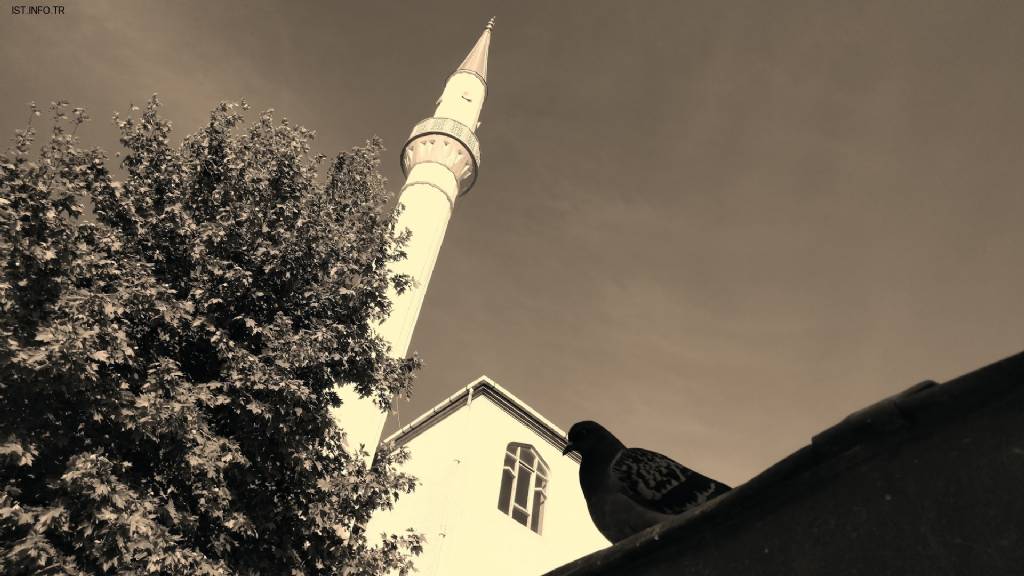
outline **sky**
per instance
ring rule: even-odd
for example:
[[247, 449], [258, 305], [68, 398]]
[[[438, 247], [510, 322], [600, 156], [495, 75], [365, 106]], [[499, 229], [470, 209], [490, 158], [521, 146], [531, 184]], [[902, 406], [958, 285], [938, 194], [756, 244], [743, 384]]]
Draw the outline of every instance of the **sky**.
[[425, 359], [411, 401], [399, 403], [386, 432], [414, 418], [484, 373], [565, 429], [582, 419], [597, 419], [629, 445], [654, 449], [728, 483], [744, 482], [854, 411], [926, 379], [944, 381], [1024, 349], [1024, 225], [1024, 73], [1024, 3], [1011, 1], [800, 2], [790, 1], [586, 1], [332, 2], [65, 0], [63, 15], [0, 15], [0, 132], [9, 136], [28, 119], [27, 102], [65, 98], [87, 109], [95, 120], [78, 131], [84, 143], [117, 151], [116, 131], [109, 116], [158, 92], [179, 139], [199, 128], [217, 101], [242, 99], [317, 131], [317, 150], [330, 156], [379, 134], [389, 148], [383, 169], [395, 193], [402, 185], [398, 154], [414, 123], [430, 115], [446, 79], [472, 46], [490, 16], [496, 17], [481, 128], [482, 164], [477, 186], [456, 205], [411, 346]]

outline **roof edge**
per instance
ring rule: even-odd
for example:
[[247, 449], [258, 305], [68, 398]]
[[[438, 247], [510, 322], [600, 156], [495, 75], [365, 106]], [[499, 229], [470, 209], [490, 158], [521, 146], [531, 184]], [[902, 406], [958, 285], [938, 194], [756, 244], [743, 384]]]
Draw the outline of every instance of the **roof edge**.
[[[567, 445], [567, 434], [559, 427], [547, 419], [519, 398], [486, 375], [481, 375], [470, 383], [383, 440], [382, 443], [393, 443], [399, 446], [406, 444], [414, 438], [462, 407], [470, 404], [474, 398], [482, 394], [493, 402], [498, 407], [542, 437], [560, 451]], [[580, 455], [573, 453], [568, 456], [578, 463]]]
[[946, 419], [964, 417], [985, 405], [999, 401], [1002, 396], [1024, 388], [1024, 351], [940, 384], [927, 380], [858, 411], [812, 438], [811, 442], [727, 493], [662, 523], [655, 525], [614, 544], [549, 571], [543, 576], [594, 576], [625, 571], [637, 558], [665, 547], [679, 547], [708, 524], [730, 522], [732, 515], [768, 504], [764, 494], [788, 484], [801, 475], [812, 473], [819, 468], [841, 465], [843, 457], [852, 453], [874, 449], [899, 434], [928, 433], [919, 429], [931, 429]]

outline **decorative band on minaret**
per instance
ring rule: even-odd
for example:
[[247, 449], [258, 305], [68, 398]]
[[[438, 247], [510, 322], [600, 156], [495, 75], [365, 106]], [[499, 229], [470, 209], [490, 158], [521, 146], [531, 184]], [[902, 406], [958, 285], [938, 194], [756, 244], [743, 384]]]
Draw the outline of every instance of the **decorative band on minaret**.
[[[399, 202], [404, 208], [398, 218], [396, 230], [410, 229], [411, 237], [405, 248], [406, 259], [392, 264], [392, 273], [412, 276], [414, 285], [401, 294], [389, 290], [392, 307], [390, 316], [374, 329], [376, 333], [390, 344], [392, 357], [406, 357], [412, 335], [456, 199], [470, 190], [476, 181], [481, 160], [480, 146], [475, 133], [487, 91], [487, 64], [490, 39], [494, 23], [493, 17], [463, 62], [448, 78], [433, 116], [416, 124], [401, 152], [401, 166], [406, 179], [399, 196]], [[348, 445], [354, 447], [363, 444], [372, 455], [379, 441], [386, 417], [371, 400], [358, 398], [351, 385], [340, 389], [343, 406], [334, 415], [348, 435]]]
[[[446, 166], [456, 178], [459, 186], [459, 195], [465, 194], [475, 184], [481, 159], [479, 144], [474, 131], [453, 118], [430, 117], [419, 122], [414, 128], [403, 149], [402, 160], [402, 170], [408, 181], [411, 170], [417, 165], [424, 162], [434, 162]], [[453, 206], [455, 199], [450, 199]]]

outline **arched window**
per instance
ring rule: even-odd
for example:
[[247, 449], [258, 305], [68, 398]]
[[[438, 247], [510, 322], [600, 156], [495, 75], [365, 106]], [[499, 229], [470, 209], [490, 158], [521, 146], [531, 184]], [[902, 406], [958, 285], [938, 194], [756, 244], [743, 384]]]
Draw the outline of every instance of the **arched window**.
[[509, 443], [506, 449], [498, 505], [498, 509], [540, 535], [542, 527], [544, 506], [547, 497], [546, 492], [549, 475], [548, 467], [533, 447], [527, 444]]

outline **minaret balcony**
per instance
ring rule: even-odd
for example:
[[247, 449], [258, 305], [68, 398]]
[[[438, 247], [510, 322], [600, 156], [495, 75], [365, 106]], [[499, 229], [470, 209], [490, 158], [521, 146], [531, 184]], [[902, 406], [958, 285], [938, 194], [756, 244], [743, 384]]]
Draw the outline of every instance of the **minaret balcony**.
[[419, 122], [413, 129], [403, 149], [402, 158], [402, 172], [406, 177], [415, 165], [425, 162], [439, 163], [449, 168], [459, 184], [460, 195], [467, 193], [476, 181], [481, 156], [479, 142], [472, 129], [454, 119], [432, 117]]

